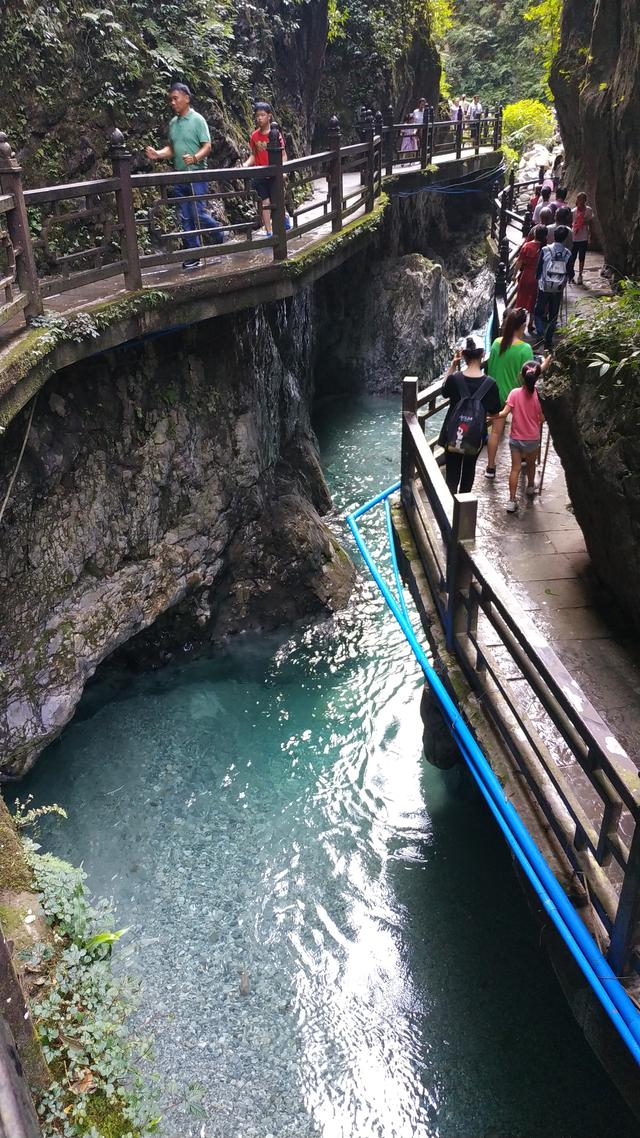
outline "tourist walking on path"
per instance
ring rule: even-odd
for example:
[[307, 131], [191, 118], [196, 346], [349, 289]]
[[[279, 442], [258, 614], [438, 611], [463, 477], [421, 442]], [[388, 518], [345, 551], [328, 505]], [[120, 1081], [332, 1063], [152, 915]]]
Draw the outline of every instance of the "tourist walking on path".
[[553, 339], [564, 292], [569, 278], [569, 265], [573, 254], [563, 245], [569, 233], [566, 227], [556, 226], [554, 234], [554, 242], [541, 250], [537, 268], [538, 293], [534, 313], [534, 321], [538, 337], [544, 340], [545, 347], [551, 352], [553, 345]]
[[[476, 465], [486, 427], [486, 416], [497, 413], [501, 406], [497, 385], [494, 379], [484, 374], [481, 366], [485, 347], [479, 339], [468, 337], [463, 348], [455, 353], [442, 389], [443, 396], [451, 400], [441, 431], [439, 440], [445, 451], [445, 464], [446, 482], [452, 494], [470, 492], [474, 482]], [[455, 435], [453, 425], [458, 411], [469, 421], [469, 414], [477, 419], [475, 426], [478, 433], [477, 446], [469, 444], [466, 449], [450, 449], [450, 436]], [[481, 405], [481, 410], [470, 405], [477, 400]], [[460, 369], [463, 360], [466, 366], [464, 371]], [[456, 445], [454, 437], [451, 441], [451, 447]]]
[[[497, 383], [501, 407], [505, 404], [510, 391], [520, 385], [522, 366], [534, 358], [531, 346], [523, 339], [528, 319], [528, 312], [524, 306], [508, 310], [503, 324], [502, 335], [494, 340], [486, 366], [486, 373], [493, 377]], [[484, 476], [490, 479], [495, 478], [497, 449], [504, 430], [504, 419], [496, 418], [492, 425], [487, 447], [487, 467]]]
[[570, 269], [570, 275], [572, 279], [575, 272], [575, 263], [577, 258], [579, 267], [577, 281], [577, 285], [583, 285], [583, 274], [587, 250], [592, 230], [593, 218], [593, 210], [587, 204], [587, 194], [579, 193], [576, 199], [576, 206], [573, 212], [573, 222], [572, 226], [573, 246]]
[[[400, 131], [401, 139], [400, 151], [403, 156], [411, 155], [416, 156], [418, 146], [417, 139], [417, 131], [411, 127], [405, 127]], [[410, 124], [414, 123], [413, 112], [409, 112], [405, 119], [405, 123]]]
[[537, 267], [541, 250], [547, 242], [547, 230], [545, 226], [539, 224], [521, 247], [515, 267], [516, 272], [519, 273], [515, 301], [515, 308], [526, 308], [529, 317], [528, 330], [529, 334], [534, 334], [533, 315], [538, 292], [537, 277]]
[[[208, 156], [211, 151], [211, 142], [209, 129], [205, 118], [191, 107], [191, 91], [187, 85], [177, 82], [172, 84], [169, 93], [171, 106], [175, 114], [169, 125], [169, 143], [159, 150], [149, 145], [145, 149], [146, 156], [152, 161], [173, 159], [174, 167], [177, 171], [206, 169]], [[211, 230], [213, 243], [220, 244], [224, 241], [224, 230], [220, 223], [208, 212], [205, 202], [209, 184], [204, 180], [175, 184], [171, 189], [172, 196], [178, 199], [177, 208], [180, 224], [184, 234], [183, 240], [185, 248], [195, 250], [201, 246], [201, 238], [195, 230], [200, 229]], [[183, 268], [192, 269], [200, 267], [202, 263], [198, 257], [183, 261]]]
[[[273, 120], [272, 108], [267, 102], [257, 102], [254, 109], [256, 128], [252, 133], [249, 140], [250, 156], [244, 163], [244, 167], [269, 166], [268, 148], [270, 127]], [[254, 180], [252, 184], [259, 199], [261, 212], [261, 216], [266, 236], [272, 236], [271, 203], [271, 195], [274, 178], [269, 177]], [[282, 153], [283, 162], [288, 160], [283, 136], [279, 132], [278, 140]]]
[[413, 110], [412, 115], [413, 116], [412, 121], [416, 124], [423, 124], [425, 112], [427, 107], [427, 103], [425, 98], [420, 98], [417, 107]]
[[511, 433], [509, 443], [511, 454], [511, 469], [509, 475], [509, 499], [506, 508], [508, 512], [513, 513], [518, 509], [517, 489], [523, 460], [526, 465], [526, 476], [527, 480], [526, 495], [531, 498], [536, 494], [535, 479], [535, 468], [537, 455], [539, 450], [541, 429], [544, 418], [536, 388], [537, 381], [552, 359], [549, 354], [541, 365], [536, 362], [525, 363], [521, 372], [521, 386], [515, 388], [509, 393], [505, 406], [493, 422], [499, 420], [503, 421], [512, 414]]
[[551, 187], [543, 184], [541, 190], [539, 199], [535, 207], [533, 215], [533, 224], [541, 223], [541, 211], [546, 208], [551, 209], [552, 215], [555, 214], [556, 207], [556, 203], [550, 201], [551, 195]]
[[481, 121], [483, 113], [483, 108], [478, 95], [474, 95], [468, 109], [468, 118], [472, 126], [472, 133], [474, 141], [478, 142]]

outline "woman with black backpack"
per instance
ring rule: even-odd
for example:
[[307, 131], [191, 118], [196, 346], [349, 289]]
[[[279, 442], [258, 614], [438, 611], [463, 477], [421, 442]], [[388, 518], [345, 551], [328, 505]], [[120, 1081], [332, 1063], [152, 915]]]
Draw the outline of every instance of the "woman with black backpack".
[[[452, 494], [470, 492], [473, 486], [477, 459], [482, 447], [486, 429], [486, 416], [497, 414], [502, 406], [496, 381], [482, 372], [481, 365], [484, 354], [484, 346], [480, 340], [470, 336], [462, 349], [456, 351], [448, 371], [442, 391], [443, 396], [451, 399], [439, 439], [445, 451], [445, 472], [447, 485]], [[463, 372], [461, 366], [463, 359], [466, 366]]]

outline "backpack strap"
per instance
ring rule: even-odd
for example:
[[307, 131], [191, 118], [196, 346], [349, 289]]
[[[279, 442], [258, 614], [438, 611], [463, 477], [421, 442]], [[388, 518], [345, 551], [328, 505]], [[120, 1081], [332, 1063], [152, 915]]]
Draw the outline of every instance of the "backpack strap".
[[484, 396], [488, 393], [491, 388], [491, 385], [495, 382], [492, 377], [486, 377], [480, 386], [473, 395], [473, 398], [481, 402]]
[[454, 375], [456, 386], [458, 390], [458, 399], [459, 401], [469, 396], [469, 389], [462, 373], [459, 372]]

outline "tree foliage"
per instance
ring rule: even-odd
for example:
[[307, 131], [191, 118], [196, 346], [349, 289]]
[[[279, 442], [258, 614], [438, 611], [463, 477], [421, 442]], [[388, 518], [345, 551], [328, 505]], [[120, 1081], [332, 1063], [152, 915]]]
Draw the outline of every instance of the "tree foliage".
[[546, 145], [551, 141], [554, 130], [554, 123], [552, 114], [549, 108], [539, 100], [526, 99], [506, 106], [503, 115], [503, 136], [507, 146], [516, 151], [519, 156], [533, 143], [542, 143]]
[[562, 0], [531, 0], [525, 14], [525, 19], [534, 25], [536, 32], [536, 42], [535, 49], [542, 61], [544, 72], [545, 84], [548, 81], [551, 65], [560, 45], [560, 25], [562, 10]]
[[[529, 0], [453, 0], [453, 21], [446, 35], [444, 61], [449, 87], [453, 95], [479, 95], [483, 103], [511, 103], [524, 99], [548, 99], [544, 59], [539, 55], [547, 34], [537, 18], [528, 16]], [[562, 0], [542, 0], [541, 7]]]

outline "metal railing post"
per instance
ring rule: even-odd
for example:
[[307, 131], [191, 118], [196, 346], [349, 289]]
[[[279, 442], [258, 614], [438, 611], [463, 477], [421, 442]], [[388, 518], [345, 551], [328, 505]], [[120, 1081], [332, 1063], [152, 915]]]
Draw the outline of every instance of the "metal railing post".
[[342, 228], [342, 202], [343, 198], [342, 181], [341, 131], [338, 118], [334, 116], [330, 119], [329, 128], [329, 146], [332, 153], [329, 177], [330, 190], [331, 212], [337, 214], [332, 219], [332, 232], [339, 232]]
[[287, 235], [285, 225], [285, 194], [282, 149], [280, 145], [280, 130], [278, 124], [272, 120], [269, 132], [269, 139], [267, 147], [269, 165], [274, 166], [276, 170], [271, 195], [271, 212], [272, 232], [274, 241], [273, 250], [274, 260], [282, 260], [287, 259]]
[[393, 119], [394, 120], [393, 106], [389, 105], [385, 111], [384, 120], [385, 125], [384, 128], [385, 132], [384, 136], [385, 144], [385, 171], [387, 176], [392, 175], [393, 171], [394, 145]]
[[405, 492], [415, 472], [409, 433], [405, 421], [405, 415], [412, 414], [417, 415], [418, 377], [412, 376], [403, 378], [402, 397], [402, 421], [401, 444], [401, 493], [404, 501]]
[[119, 185], [115, 192], [121, 243], [121, 255], [125, 261], [124, 278], [127, 290], [136, 291], [142, 288], [142, 277], [140, 265], [131, 178], [132, 166], [132, 156], [126, 149], [124, 136], [120, 130], [116, 128], [110, 137], [110, 154], [114, 176], [119, 180]]
[[374, 137], [374, 122], [372, 110], [368, 110], [365, 125], [365, 141], [367, 142], [366, 161], [366, 181], [365, 204], [365, 212], [370, 212], [373, 210], [375, 197], [375, 160]]
[[9, 236], [16, 257], [16, 274], [18, 287], [28, 300], [24, 308], [25, 317], [28, 321], [43, 313], [43, 305], [37, 270], [22, 187], [22, 170], [16, 161], [6, 135], [0, 132], [0, 189], [13, 197], [13, 208], [6, 213], [6, 222]]
[[640, 822], [636, 822], [620, 894], [615, 920], [613, 925], [607, 959], [609, 964], [616, 976], [622, 977], [630, 971], [631, 959], [634, 950], [640, 946]]
[[466, 608], [459, 596], [470, 587], [472, 572], [470, 566], [460, 554], [460, 544], [475, 541], [476, 531], [478, 499], [472, 494], [465, 493], [453, 495], [453, 521], [450, 542], [447, 552], [447, 605], [445, 631], [447, 648], [454, 649], [456, 637], [466, 632], [467, 617]]

